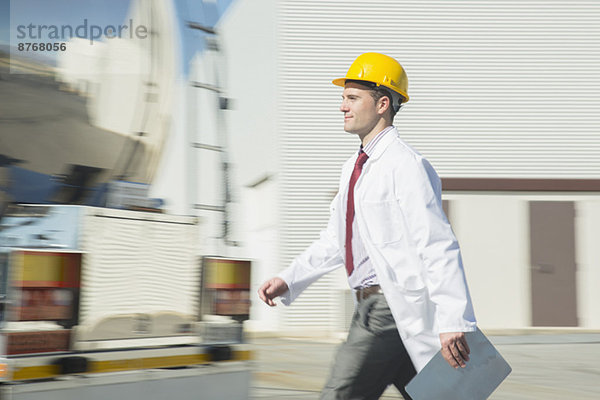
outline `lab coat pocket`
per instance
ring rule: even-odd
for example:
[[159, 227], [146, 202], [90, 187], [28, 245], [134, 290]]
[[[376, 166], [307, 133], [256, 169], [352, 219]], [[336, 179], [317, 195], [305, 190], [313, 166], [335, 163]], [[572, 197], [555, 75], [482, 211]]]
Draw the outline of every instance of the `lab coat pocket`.
[[374, 244], [382, 244], [396, 242], [402, 239], [402, 215], [399, 204], [397, 200], [391, 200], [387, 201], [380, 201], [374, 202], [368, 201], [364, 201], [361, 208], [364, 214], [364, 218], [368, 236]]
[[426, 287], [411, 289], [397, 285], [396, 286], [397, 290], [404, 301], [405, 308], [402, 313], [404, 317], [401, 325], [403, 330], [410, 336], [414, 336], [424, 331], [429, 324], [430, 316], [428, 302], [428, 295]]

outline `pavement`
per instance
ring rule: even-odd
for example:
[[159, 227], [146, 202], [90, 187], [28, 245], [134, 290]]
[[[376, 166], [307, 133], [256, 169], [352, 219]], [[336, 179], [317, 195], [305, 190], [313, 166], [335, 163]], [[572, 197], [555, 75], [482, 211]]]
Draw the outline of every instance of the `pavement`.
[[[528, 334], [487, 336], [512, 367], [513, 371], [509, 376], [491, 396], [491, 400], [600, 400], [600, 333], [547, 333], [543, 334]], [[300, 400], [317, 399], [320, 389], [326, 380], [331, 362], [339, 340], [322, 338], [318, 339], [276, 337], [278, 338], [254, 338], [249, 341], [255, 355], [254, 376], [252, 386], [252, 399], [261, 400]], [[391, 386], [381, 398], [386, 399], [402, 399], [402, 396]]]

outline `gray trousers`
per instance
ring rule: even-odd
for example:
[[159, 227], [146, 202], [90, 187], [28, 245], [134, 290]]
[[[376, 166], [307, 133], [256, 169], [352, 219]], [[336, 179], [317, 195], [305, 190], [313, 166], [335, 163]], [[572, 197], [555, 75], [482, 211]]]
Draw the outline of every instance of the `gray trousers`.
[[405, 391], [404, 387], [416, 373], [416, 372], [399, 335], [392, 315], [386, 300], [382, 294], [375, 294], [361, 301], [357, 305], [350, 328], [347, 341], [339, 347], [329, 378], [321, 393], [320, 400], [373, 400], [378, 399], [389, 385], [393, 384], [407, 400], [411, 399]]

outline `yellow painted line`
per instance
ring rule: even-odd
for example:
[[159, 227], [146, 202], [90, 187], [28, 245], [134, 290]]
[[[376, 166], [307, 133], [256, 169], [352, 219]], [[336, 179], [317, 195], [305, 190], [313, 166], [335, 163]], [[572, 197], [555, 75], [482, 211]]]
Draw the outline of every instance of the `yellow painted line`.
[[210, 354], [195, 354], [193, 355], [183, 355], [173, 356], [155, 357], [134, 359], [99, 361], [91, 361], [89, 373], [115, 372], [145, 369], [162, 368], [177, 367], [205, 363], [210, 361]]
[[[210, 354], [197, 354], [157, 357], [152, 357], [133, 359], [126, 359], [99, 361], [90, 361], [89, 366], [89, 370], [85, 373], [98, 373], [117, 372], [147, 369], [154, 369], [176, 367], [209, 363], [211, 362]], [[55, 365], [43, 365], [37, 366], [23, 367], [15, 370], [12, 375], [12, 381], [48, 378], [59, 376], [59, 367]], [[252, 352], [248, 350], [233, 351], [233, 359], [228, 361], [246, 361], [252, 359]]]
[[123, 359], [121, 360], [93, 361], [88, 364], [88, 368], [90, 373], [112, 372], [118, 372], [125, 371], [142, 369], [142, 359]]
[[237, 351], [234, 351], [233, 355], [234, 360], [239, 361], [247, 361], [253, 359], [253, 356], [252, 351], [248, 350], [241, 350]]
[[143, 368], [147, 369], [150, 368], [162, 368], [175, 367], [198, 364], [204, 363], [209, 361], [210, 355], [206, 354], [198, 354], [194, 355], [185, 355], [165, 357], [159, 357], [147, 358], [143, 359]]
[[25, 367], [15, 370], [12, 375], [12, 380], [25, 380], [47, 378], [53, 377], [59, 375], [59, 367], [55, 365], [44, 365], [40, 366], [35, 366]]

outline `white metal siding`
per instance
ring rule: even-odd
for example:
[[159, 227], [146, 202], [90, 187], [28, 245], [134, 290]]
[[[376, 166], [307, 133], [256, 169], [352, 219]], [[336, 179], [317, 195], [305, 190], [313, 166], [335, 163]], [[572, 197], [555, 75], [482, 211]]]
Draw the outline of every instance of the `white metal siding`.
[[[600, 1], [509, 0], [447, 1], [282, 0], [278, 4], [278, 47], [281, 148], [282, 261], [286, 265], [316, 237], [327, 221], [329, 202], [335, 194], [340, 165], [358, 146], [358, 140], [342, 131], [342, 115], [337, 111], [341, 90], [330, 83], [332, 78], [342, 77], [357, 54], [368, 51], [382, 52], [397, 58], [407, 70], [411, 100], [395, 120], [403, 137], [428, 157], [442, 177], [600, 178], [600, 75]], [[314, 327], [329, 329], [334, 325], [330, 318], [337, 313], [329, 276], [312, 286], [287, 313], [286, 326], [291, 328]]]

